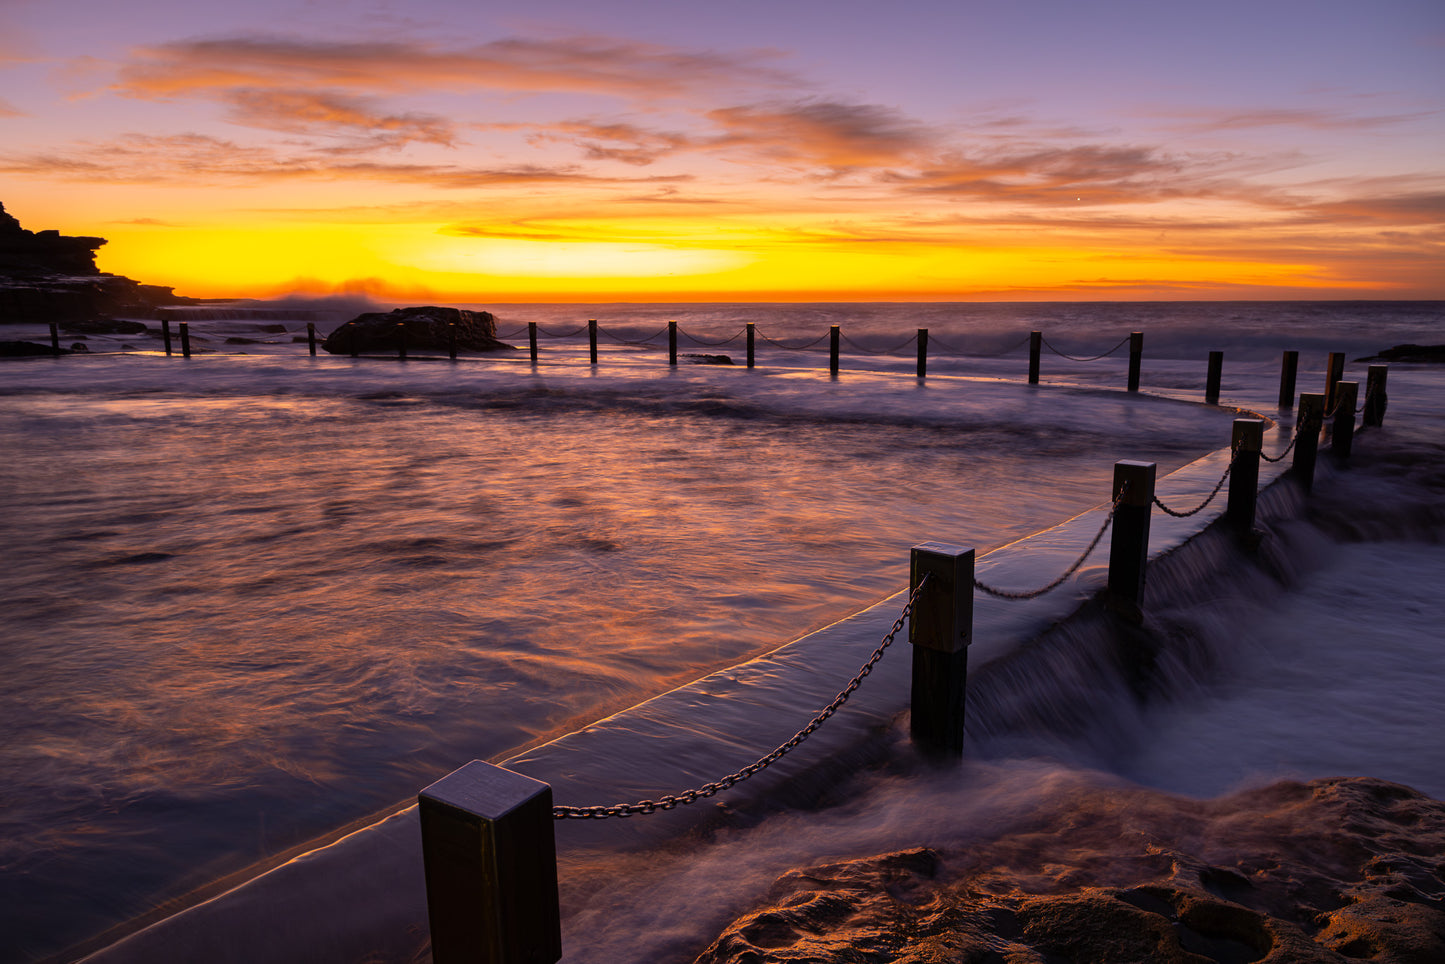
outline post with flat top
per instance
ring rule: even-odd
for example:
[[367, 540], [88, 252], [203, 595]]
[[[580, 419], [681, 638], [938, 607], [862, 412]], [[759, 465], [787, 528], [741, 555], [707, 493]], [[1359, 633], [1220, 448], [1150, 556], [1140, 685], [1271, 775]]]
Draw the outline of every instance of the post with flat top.
[[1295, 445], [1292, 472], [1306, 493], [1312, 489], [1319, 442], [1325, 409], [1325, 395], [1316, 393], [1300, 393], [1297, 413]]
[[357, 334], [354, 321], [347, 322], [347, 327], [351, 329], [349, 341], [350, 349], [350, 357], [355, 358], [359, 357], [359, 351], [360, 339]]
[[929, 583], [916, 599], [909, 622], [909, 640], [913, 649], [910, 729], [913, 740], [925, 753], [958, 758], [963, 752], [967, 653], [972, 637], [975, 549], [953, 544], [930, 542], [912, 547], [910, 559], [910, 592], [916, 591], [926, 574]]
[[1225, 517], [1229, 524], [1242, 533], [1249, 533], [1253, 528], [1255, 519], [1260, 457], [1262, 448], [1264, 420], [1252, 418], [1234, 419], [1231, 446], [1233, 457]]
[[407, 351], [407, 335], [405, 322], [398, 322], [397, 329], [398, 361], [406, 361], [408, 356]]
[[839, 373], [840, 347], [840, 326], [835, 325], [830, 327], [830, 373], [833, 377], [837, 377]]
[[1378, 427], [1382, 426], [1387, 404], [1387, 365], [1370, 365], [1367, 370], [1366, 391], [1361, 426]]
[[669, 358], [669, 364], [673, 366], [677, 365], [677, 321], [668, 321], [668, 328]]
[[1030, 340], [1029, 384], [1038, 384], [1040, 375], [1040, 359], [1042, 343], [1042, 331], [1031, 331]]
[[1324, 397], [1325, 412], [1328, 413], [1334, 410], [1335, 404], [1335, 387], [1343, 377], [1343, 373], [1345, 361], [1345, 353], [1339, 352], [1331, 352], [1328, 356]]
[[1335, 384], [1336, 396], [1335, 413], [1332, 424], [1331, 452], [1339, 460], [1346, 460], [1351, 456], [1354, 427], [1356, 402], [1358, 394], [1358, 382], [1348, 382], [1342, 381]]
[[1218, 404], [1221, 388], [1223, 355], [1223, 351], [1209, 351], [1208, 366], [1205, 400], [1207, 404]]
[[921, 379], [926, 378], [929, 328], [919, 328], [917, 332], [917, 341], [918, 345], [917, 356], [917, 377]]
[[529, 322], [528, 327], [529, 347], [531, 363], [535, 366], [538, 361], [538, 348], [537, 335], [538, 327], [536, 322]]
[[1278, 408], [1288, 410], [1293, 407], [1298, 365], [1299, 352], [1295, 350], [1285, 350], [1282, 357], [1281, 374]]
[[1113, 517], [1106, 598], [1109, 608], [1136, 622], [1142, 621], [1142, 601], [1148, 555], [1150, 524], [1156, 477], [1156, 463], [1121, 460], [1115, 463], [1112, 492], [1116, 504]]
[[188, 322], [183, 321], [178, 324], [183, 357], [187, 359], [191, 358], [191, 352], [189, 330], [189, 326]]
[[418, 797], [432, 953], [434, 964], [556, 964], [562, 953], [551, 787], [547, 784], [483, 761], [473, 761], [424, 789]]
[[315, 322], [307, 322], [307, 333], [308, 349], [310, 357], [315, 357], [317, 353]]
[[448, 322], [448, 349], [450, 361], [456, 361], [458, 351], [456, 325], [454, 322]]
[[1130, 337], [1130, 352], [1127, 390], [1131, 392], [1139, 391], [1142, 358], [1143, 332], [1131, 332]]
[[58, 323], [52, 320], [49, 325], [52, 352], [57, 355], [60, 353], [60, 344]]
[[598, 355], [597, 338], [598, 330], [597, 321], [594, 319], [587, 322], [589, 341], [590, 363], [595, 366], [598, 362]]
[[165, 353], [167, 357], [171, 357], [173, 353], [172, 339], [169, 319], [162, 319], [162, 333]]
[[746, 336], [747, 368], [751, 369], [755, 367], [755, 323], [749, 321], [746, 325]]

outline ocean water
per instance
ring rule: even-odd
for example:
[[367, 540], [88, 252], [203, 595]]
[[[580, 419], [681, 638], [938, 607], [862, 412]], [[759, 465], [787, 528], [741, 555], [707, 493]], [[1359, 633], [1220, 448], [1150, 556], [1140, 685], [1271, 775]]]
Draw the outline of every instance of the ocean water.
[[[534, 320], [554, 334], [596, 317], [604, 331], [602, 365], [589, 366], [581, 337], [545, 337], [541, 366], [519, 356], [449, 362], [306, 357], [302, 321], [277, 334], [242, 316], [194, 320], [195, 359], [164, 358], [154, 336], [92, 336], [93, 356], [9, 362], [0, 377], [4, 465], [6, 644], [0, 656], [0, 787], [0, 926], [7, 960], [33, 961], [222, 876], [395, 805], [469, 758], [501, 758], [676, 685], [771, 648], [878, 600], [904, 583], [908, 546], [935, 538], [987, 549], [1062, 520], [1106, 499], [1114, 459], [1151, 459], [1166, 471], [1227, 443], [1233, 409], [1198, 404], [1208, 350], [1226, 351], [1224, 396], [1232, 404], [1273, 412], [1281, 348], [1301, 350], [1300, 390], [1318, 390], [1326, 350], [1361, 355], [1398, 343], [1440, 341], [1440, 304], [916, 305], [504, 306], [495, 309], [504, 336]], [[1236, 744], [1278, 729], [1297, 738], [1319, 680], [1275, 671], [1294, 664], [1289, 652], [1252, 652], [1259, 665], [1224, 659], [1218, 680], [1275, 679], [1275, 688], [1195, 689], [1150, 709], [1163, 748], [1089, 762], [1141, 783], [1208, 795], [1255, 776], [1314, 772], [1330, 763], [1263, 749], [1240, 760], [1193, 743], [1190, 719], [1210, 697], [1226, 703]], [[1390, 427], [1417, 451], [1443, 428], [1438, 374], [1418, 365], [1392, 369]], [[1134, 329], [1146, 332], [1145, 396], [1125, 396], [1123, 352], [1088, 363], [1045, 354], [1043, 386], [1027, 387], [1021, 341], [1035, 327], [1067, 354], [1102, 354]], [[1409, 559], [1410, 586], [1431, 586], [1440, 554], [1427, 523], [1369, 533], [1372, 570]], [[657, 332], [672, 318], [683, 327], [682, 351], [742, 353], [737, 330], [752, 320], [762, 334], [758, 368], [665, 364]], [[1350, 763], [1375, 761], [1418, 724], [1368, 720], [1382, 688], [1349, 715]], [[1422, 590], [1394, 624], [1400, 651], [1388, 660], [1400, 685], [1438, 613]], [[837, 323], [847, 336], [843, 376], [829, 379], [824, 354], [778, 347], [814, 341]], [[925, 383], [914, 378], [910, 335], [926, 326], [935, 349]], [[1311, 613], [1342, 594], [1324, 571], [1300, 599]], [[1413, 750], [1428, 776], [1439, 744]], [[1280, 617], [1267, 639], [1302, 625], [1302, 617]]]

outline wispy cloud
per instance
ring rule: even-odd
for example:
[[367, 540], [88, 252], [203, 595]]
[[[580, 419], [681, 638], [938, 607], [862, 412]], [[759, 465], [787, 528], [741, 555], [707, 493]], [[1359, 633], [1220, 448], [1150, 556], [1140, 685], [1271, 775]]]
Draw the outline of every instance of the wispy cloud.
[[1440, 116], [1443, 112], [1439, 110], [1370, 114], [1342, 109], [1288, 107], [1238, 109], [1220, 108], [1186, 110], [1176, 109], [1160, 109], [1146, 112], [1145, 116], [1166, 119], [1168, 129], [1186, 133], [1205, 133], [1273, 128], [1289, 128], [1356, 133], [1387, 128]]
[[402, 146], [413, 141], [453, 147], [457, 137], [454, 125], [442, 117], [417, 112], [389, 113], [367, 98], [332, 93], [292, 90], [241, 88], [221, 92], [220, 99], [230, 107], [230, 120], [246, 126], [312, 136], [341, 137], [351, 142], [349, 150], [359, 150]]
[[793, 103], [726, 107], [707, 112], [706, 117], [722, 131], [711, 143], [713, 147], [745, 152], [775, 163], [813, 168], [820, 167], [839, 173], [864, 168], [885, 167], [914, 161], [938, 142], [938, 133], [895, 109], [871, 104], [856, 104], [830, 100], [811, 100]]
[[0, 98], [0, 117], [14, 117], [27, 116], [26, 112], [15, 106], [2, 98]]

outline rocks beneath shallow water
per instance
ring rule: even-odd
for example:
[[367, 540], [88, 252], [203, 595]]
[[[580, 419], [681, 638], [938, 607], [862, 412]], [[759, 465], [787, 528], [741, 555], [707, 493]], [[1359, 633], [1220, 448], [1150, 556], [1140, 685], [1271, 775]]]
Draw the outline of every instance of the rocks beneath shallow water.
[[947, 849], [922, 848], [788, 873], [774, 884], [765, 907], [737, 919], [698, 960], [698, 964], [817, 964], [825, 962], [1046, 964], [1052, 961], [1277, 964], [1362, 959], [1426, 964], [1445, 960], [1445, 804], [1386, 781], [1336, 778], [1306, 783], [1286, 782], [1213, 800], [1189, 800], [1146, 789], [1107, 788], [1042, 803], [1035, 812], [995, 835]]
[[1445, 345], [1424, 346], [1412, 344], [1402, 344], [1382, 351], [1375, 355], [1355, 359], [1356, 362], [1390, 362], [1413, 363], [1445, 363]]
[[404, 337], [407, 351], [448, 351], [453, 333], [459, 351], [483, 351], [516, 350], [515, 347], [497, 340], [494, 315], [484, 311], [476, 312], [448, 307], [424, 306], [399, 308], [387, 313], [375, 312], [362, 314], [333, 331], [326, 337], [321, 347], [331, 354], [352, 354], [397, 353]]

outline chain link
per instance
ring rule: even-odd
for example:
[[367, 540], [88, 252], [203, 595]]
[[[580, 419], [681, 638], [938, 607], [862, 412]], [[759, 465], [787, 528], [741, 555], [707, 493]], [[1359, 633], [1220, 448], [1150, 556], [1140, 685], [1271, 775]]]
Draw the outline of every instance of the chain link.
[[1020, 591], [1004, 590], [989, 586], [975, 578], [974, 586], [985, 593], [1000, 598], [1012, 600], [1026, 600], [1039, 597], [1051, 591], [1061, 585], [1078, 570], [1095, 549], [1112, 522], [1114, 515], [1128, 488], [1127, 482], [1113, 501], [1103, 524], [1081, 556], [1056, 579], [1044, 586], [1034, 590]]
[[1208, 497], [1199, 505], [1189, 511], [1177, 511], [1168, 507], [1158, 498], [1157, 493], [1153, 498], [1153, 502], [1168, 515], [1178, 518], [1186, 518], [1196, 514], [1209, 505], [1218, 494], [1231, 473], [1235, 458], [1237, 454], [1237, 449], [1232, 449], [1229, 463], [1220, 479]]
[[1045, 338], [1041, 338], [1042, 344], [1055, 354], [1072, 361], [1083, 362], [1098, 360], [1113, 354], [1129, 342], [1129, 336], [1125, 336], [1119, 343], [1107, 351], [1099, 355], [1083, 357], [1070, 355], [1060, 351], [1056, 348]]
[[1295, 446], [1300, 437], [1301, 425], [1297, 425], [1295, 433], [1286, 449], [1277, 456], [1272, 457], [1260, 451], [1260, 457], [1267, 462], [1276, 463], [1283, 460]]
[[994, 352], [987, 352], [971, 351], [960, 348], [930, 333], [929, 340], [931, 348], [936, 345], [954, 354], [975, 357], [1001, 357], [1015, 351], [1029, 341], [1030, 335], [1025, 335], [1020, 341], [1013, 343], [1010, 347]]
[[706, 347], [719, 347], [724, 346], [736, 341], [745, 334], [746, 328], [740, 330], [730, 337], [719, 341], [714, 341], [705, 339], [686, 331], [679, 326], [679, 334], [687, 338], [691, 341], [698, 345]]
[[588, 326], [584, 324], [576, 329], [571, 331], [563, 332], [552, 331], [538, 324], [538, 332], [549, 337], [560, 338], [565, 338], [574, 337], [588, 330]]
[[916, 334], [893, 348], [880, 350], [870, 349], [855, 342], [846, 335], [841, 335], [841, 340], [857, 352], [862, 354], [878, 356], [893, 355], [915, 342], [917, 338]]
[[800, 346], [792, 346], [784, 344], [773, 339], [761, 331], [756, 331], [756, 335], [765, 341], [779, 348], [792, 351], [802, 351], [810, 349], [814, 346], [828, 339], [831, 333], [823, 335], [812, 341]]
[[553, 806], [553, 819], [599, 819], [611, 817], [625, 817], [672, 809], [713, 795], [729, 788], [766, 768], [802, 743], [841, 707], [872, 671], [909, 618], [920, 595], [931, 579], [931, 574], [925, 573], [910, 595], [899, 616], [872, 655], [848, 684], [815, 718], [789, 740], [753, 763], [717, 781], [673, 795], [664, 796], [657, 800], [643, 800], [636, 803], [607, 806]]

